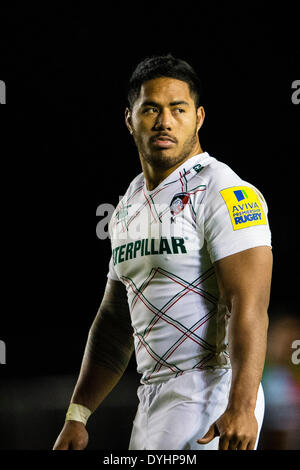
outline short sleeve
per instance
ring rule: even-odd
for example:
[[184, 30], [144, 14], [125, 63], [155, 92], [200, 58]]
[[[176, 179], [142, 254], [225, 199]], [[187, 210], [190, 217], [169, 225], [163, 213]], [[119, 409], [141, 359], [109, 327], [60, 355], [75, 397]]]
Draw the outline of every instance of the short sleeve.
[[112, 257], [111, 258], [109, 264], [109, 270], [107, 274], [107, 278], [118, 281], [121, 280], [118, 277], [114, 268]]
[[208, 191], [204, 208], [204, 235], [212, 263], [225, 257], [247, 249], [259, 246], [271, 246], [271, 233], [268, 220], [268, 208], [265, 200], [263, 196], [254, 186], [239, 179], [233, 178], [233, 180], [216, 182], [212, 191]]
[[[113, 280], [120, 281], [119, 277], [118, 277], [114, 267], [112, 255], [109, 262], [109, 269], [107, 274], [107, 278]], [[109, 237], [111, 241], [112, 239], [112, 223], [114, 215], [116, 211], [116, 209], [115, 209], [109, 222], [108, 227]]]

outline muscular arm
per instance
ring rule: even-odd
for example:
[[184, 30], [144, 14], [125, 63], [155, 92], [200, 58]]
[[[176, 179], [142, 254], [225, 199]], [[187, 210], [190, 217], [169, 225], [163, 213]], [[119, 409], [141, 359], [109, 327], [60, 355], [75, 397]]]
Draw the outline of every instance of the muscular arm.
[[134, 349], [133, 333], [127, 299], [126, 290], [124, 286], [121, 282], [108, 279], [104, 295], [96, 317], [90, 329], [80, 371], [79, 377], [72, 396], [71, 402], [81, 404], [94, 411], [116, 385], [123, 374], [127, 366]]
[[270, 247], [256, 247], [223, 259], [216, 263], [216, 271], [221, 294], [231, 313], [229, 324], [229, 349], [232, 368], [232, 382], [228, 406], [237, 407], [255, 408], [257, 392], [262, 375], [265, 359], [268, 322], [268, 315], [267, 311], [269, 303], [272, 263], [272, 253]]
[[[88, 407], [92, 412], [97, 408], [119, 381], [127, 366], [134, 349], [133, 333], [125, 288], [122, 283], [118, 281], [108, 280], [102, 302], [95, 319], [90, 329], [79, 376], [70, 402]], [[88, 445], [88, 433], [83, 422], [72, 420], [67, 420], [53, 447], [54, 450], [83, 449]]]
[[254, 414], [258, 389], [261, 379], [265, 360], [268, 323], [268, 310], [270, 292], [272, 265], [272, 253], [270, 247], [262, 246], [246, 250], [220, 260], [215, 264], [215, 268], [222, 301], [226, 304], [231, 314], [229, 322], [229, 349], [232, 368], [232, 381], [227, 410], [216, 423], [217, 426], [210, 430], [206, 439], [200, 439], [199, 444], [207, 443], [216, 435], [220, 434], [220, 449], [254, 449], [257, 432], [257, 424]]

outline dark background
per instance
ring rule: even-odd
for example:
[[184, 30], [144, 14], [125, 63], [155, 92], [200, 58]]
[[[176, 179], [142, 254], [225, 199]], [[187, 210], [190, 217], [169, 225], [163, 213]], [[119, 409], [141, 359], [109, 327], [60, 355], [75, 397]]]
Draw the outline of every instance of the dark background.
[[[241, 5], [200, 4], [143, 5], [136, 11], [132, 5], [114, 6], [104, 11], [92, 6], [76, 6], [1, 7], [0, 58], [0, 79], [5, 81], [7, 89], [7, 105], [1, 107], [2, 122], [1, 151], [3, 263], [3, 289], [0, 337], [6, 344], [6, 365], [0, 365], [1, 388], [0, 419], [14, 424], [0, 439], [0, 448], [50, 448], [61, 426], [79, 368], [89, 328], [101, 300], [105, 285], [110, 255], [109, 239], [99, 240], [96, 235], [96, 208], [103, 203], [116, 205], [135, 175], [141, 171], [137, 151], [124, 123], [127, 81], [136, 64], [146, 56], [168, 52], [189, 62], [203, 81], [206, 118], [199, 135], [202, 148], [234, 169], [242, 178], [258, 187], [263, 193], [269, 205], [269, 218], [273, 236], [274, 270], [269, 320], [285, 314], [297, 315], [298, 263], [298, 202], [299, 114], [300, 106], [292, 103], [292, 82], [299, 78], [298, 15], [287, 7], [246, 4]], [[134, 357], [120, 385], [91, 419], [91, 428], [104, 421], [111, 431], [91, 443], [91, 448], [126, 448], [136, 404], [135, 388], [138, 383]], [[113, 439], [113, 418], [123, 430], [117, 441]], [[38, 432], [43, 411], [48, 423], [48, 432]], [[23, 429], [30, 416], [31, 425], [27, 432]]]

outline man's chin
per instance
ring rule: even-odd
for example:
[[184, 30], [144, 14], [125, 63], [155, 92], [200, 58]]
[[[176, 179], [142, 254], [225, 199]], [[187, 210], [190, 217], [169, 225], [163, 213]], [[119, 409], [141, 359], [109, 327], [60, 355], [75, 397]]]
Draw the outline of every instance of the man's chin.
[[146, 157], [145, 160], [153, 167], [163, 169], [170, 169], [181, 161], [182, 157], [181, 155], [177, 155], [172, 152], [172, 149], [161, 149], [158, 151], [156, 151]]

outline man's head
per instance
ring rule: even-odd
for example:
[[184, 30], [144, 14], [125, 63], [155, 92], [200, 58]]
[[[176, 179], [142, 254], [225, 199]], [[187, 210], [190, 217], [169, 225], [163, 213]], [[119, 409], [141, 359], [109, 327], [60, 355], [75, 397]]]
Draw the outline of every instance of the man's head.
[[191, 156], [201, 152], [198, 136], [198, 132], [203, 122], [205, 114], [200, 102], [202, 94], [200, 81], [191, 66], [184, 61], [168, 55], [149, 58], [138, 64], [130, 79], [128, 95], [129, 106], [126, 108], [125, 115], [126, 124], [136, 143], [142, 162], [147, 162], [150, 166], [164, 170], [171, 169]]
[[191, 66], [186, 62], [180, 59], [175, 58], [170, 54], [167, 55], [150, 57], [139, 63], [132, 74], [129, 83], [128, 96], [129, 107], [132, 111], [134, 103], [139, 96], [142, 84], [147, 81], [157, 78], [166, 77], [181, 80], [187, 83], [189, 87], [190, 93], [194, 100], [196, 109], [200, 106], [202, 95], [202, 86], [199, 78]]

